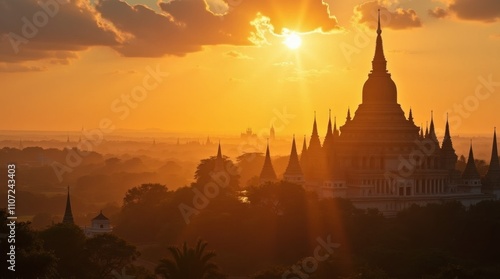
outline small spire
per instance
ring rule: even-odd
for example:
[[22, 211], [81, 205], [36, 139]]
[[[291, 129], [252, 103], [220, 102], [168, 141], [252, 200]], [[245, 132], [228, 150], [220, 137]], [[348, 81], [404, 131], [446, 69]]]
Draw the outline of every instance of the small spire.
[[220, 157], [222, 160], [221, 146], [220, 141], [219, 139], [218, 150], [217, 156], [218, 160]]
[[382, 33], [380, 21], [380, 7], [378, 10], [378, 23], [377, 34], [380, 35]]
[[372, 73], [384, 74], [387, 73], [387, 61], [386, 61], [383, 49], [383, 44], [381, 35], [382, 31], [380, 21], [380, 9], [378, 9], [378, 24], [377, 33], [376, 46], [374, 58], [372, 62]]
[[217, 172], [224, 171], [224, 161], [222, 156], [220, 140], [219, 140], [217, 156], [215, 160], [214, 172]]
[[486, 177], [488, 181], [488, 183], [492, 184], [496, 184], [496, 186], [500, 186], [500, 166], [497, 147], [496, 126], [494, 129], [493, 142], [491, 155], [489, 167]]
[[332, 133], [332, 129], [331, 116], [331, 109], [329, 109], [329, 118], [327, 128], [327, 135]]
[[69, 184], [67, 187], [67, 196], [66, 207], [62, 223], [69, 223], [74, 224], [70, 199], [69, 188]]
[[314, 120], [313, 125], [312, 136], [317, 136], [318, 134], [317, 126], [316, 117], [316, 111], [314, 111]]
[[449, 128], [448, 113], [446, 115], [446, 119], [445, 134], [444, 138], [446, 139], [450, 139], [451, 138]]
[[427, 138], [429, 136], [429, 132], [428, 121], [426, 121], [426, 128], [424, 137]]
[[289, 177], [295, 176], [299, 175], [302, 176], [302, 169], [301, 169], [298, 157], [295, 140], [295, 136], [294, 134], [293, 138], [291, 150], [288, 165], [285, 171], [284, 176], [285, 180]]
[[479, 173], [475, 164], [475, 161], [473, 153], [472, 142], [472, 138], [471, 140], [469, 154], [467, 164], [462, 176], [463, 179], [480, 179], [480, 177]]
[[410, 107], [408, 120], [412, 123], [414, 123], [413, 118], [412, 111], [411, 107]]
[[348, 108], [346, 120], [346, 122], [351, 121], [350, 108], [349, 106]]
[[431, 109], [431, 119], [429, 131], [429, 136], [433, 141], [438, 142], [438, 141], [435, 131], [433, 120], [433, 112]]
[[277, 179], [277, 177], [273, 167], [270, 155], [269, 142], [269, 137], [267, 140], [267, 145], [265, 159], [264, 164], [262, 170], [260, 174], [260, 179], [261, 183], [278, 180]]

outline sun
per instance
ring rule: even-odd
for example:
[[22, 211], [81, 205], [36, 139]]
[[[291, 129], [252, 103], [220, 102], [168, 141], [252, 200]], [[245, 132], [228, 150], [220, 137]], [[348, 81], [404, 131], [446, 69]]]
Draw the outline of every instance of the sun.
[[292, 32], [292, 33], [287, 34], [284, 41], [283, 42], [288, 48], [294, 50], [299, 48], [302, 44], [302, 38], [297, 34]]

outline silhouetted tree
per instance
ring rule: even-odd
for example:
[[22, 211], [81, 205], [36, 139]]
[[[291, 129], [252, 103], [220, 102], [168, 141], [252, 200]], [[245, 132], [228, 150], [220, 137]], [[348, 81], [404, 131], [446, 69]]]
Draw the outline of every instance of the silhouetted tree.
[[65, 278], [69, 277], [78, 278], [88, 278], [87, 273], [88, 260], [85, 256], [84, 251], [84, 247], [86, 238], [81, 228], [73, 224], [61, 223], [52, 226], [41, 232], [40, 234], [43, 241], [44, 249], [48, 251], [52, 251], [58, 259], [57, 269], [60, 277]]
[[168, 191], [165, 185], [157, 184], [143, 184], [140, 186], [132, 188], [127, 191], [123, 200], [122, 210], [118, 216], [115, 231], [116, 234], [126, 239], [134, 241], [155, 240], [157, 235], [152, 234], [160, 232], [165, 224], [166, 215], [162, 209], [166, 201], [171, 197], [172, 193]]
[[85, 253], [90, 265], [87, 267], [91, 274], [90, 276], [94, 278], [114, 278], [112, 272], [121, 270], [131, 263], [139, 256], [139, 254], [134, 246], [128, 244], [123, 240], [112, 234], [100, 234], [87, 239], [85, 245]]
[[212, 251], [204, 251], [208, 243], [199, 240], [194, 248], [188, 247], [185, 241], [182, 248], [174, 247], [169, 247], [169, 251], [173, 259], [162, 259], [156, 269], [156, 273], [167, 279], [213, 279], [224, 278], [226, 277], [220, 274], [218, 266], [214, 263], [212, 261], [216, 254]]
[[[223, 187], [226, 189], [234, 190], [238, 189], [240, 185], [239, 182], [240, 179], [238, 167], [226, 156], [223, 156], [224, 174], [215, 174], [214, 172], [216, 157], [214, 156], [209, 158], [201, 160], [200, 164], [197, 167], [194, 177], [196, 181], [191, 186], [197, 187], [203, 189], [204, 186], [211, 182], [214, 182], [219, 185], [224, 183]], [[219, 179], [223, 179], [221, 178], [226, 178], [230, 179], [226, 182], [221, 183]]]
[[[0, 267], [2, 269], [1, 278], [55, 278], [59, 277], [57, 271], [57, 257], [51, 252], [43, 249], [43, 243], [37, 232], [32, 230], [29, 223], [22, 222], [16, 223], [16, 235], [15, 242], [9, 243], [8, 241], [9, 229], [5, 211], [0, 211], [0, 249], [2, 252]], [[11, 257], [6, 254], [10, 252], [10, 245], [15, 245], [15, 271], [10, 271], [7, 269], [10, 265], [7, 260]]]

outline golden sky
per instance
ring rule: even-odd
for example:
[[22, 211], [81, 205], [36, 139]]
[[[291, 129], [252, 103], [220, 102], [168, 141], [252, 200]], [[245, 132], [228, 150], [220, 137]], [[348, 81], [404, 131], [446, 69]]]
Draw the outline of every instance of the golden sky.
[[[494, 126], [500, 126], [500, 0], [413, 0], [373, 1], [270, 0], [219, 0], [125, 1], [45, 0], [45, 6], [34, 0], [0, 0], [0, 104], [0, 130], [76, 130], [97, 127], [103, 119], [109, 120], [117, 129], [145, 129], [156, 128], [171, 132], [235, 135], [250, 127], [257, 131], [273, 123], [280, 128], [279, 135], [310, 134], [313, 116], [316, 110], [320, 134], [325, 132], [329, 108], [342, 126], [349, 106], [353, 114], [361, 100], [361, 91], [370, 69], [375, 46], [376, 11], [380, 7], [385, 54], [392, 77], [398, 88], [398, 100], [406, 114], [411, 106], [416, 124], [425, 123], [433, 110], [437, 132], [443, 131], [447, 111], [449, 115], [452, 134], [491, 133]], [[300, 45], [295, 49], [283, 42], [291, 39]]]

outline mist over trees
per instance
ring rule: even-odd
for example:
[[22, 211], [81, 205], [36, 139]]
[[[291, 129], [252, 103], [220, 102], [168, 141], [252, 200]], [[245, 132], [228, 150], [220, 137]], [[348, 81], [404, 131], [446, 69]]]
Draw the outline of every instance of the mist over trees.
[[[384, 218], [378, 210], [360, 210], [344, 199], [321, 199], [297, 185], [283, 181], [258, 185], [256, 178], [262, 163], [262, 153], [243, 154], [234, 162], [223, 156], [224, 167], [228, 175], [224, 180], [216, 181], [213, 171], [215, 164], [214, 155], [202, 160], [192, 168], [190, 180], [186, 179], [178, 187], [175, 176], [187, 170], [181, 163], [147, 158], [95, 154], [76, 168], [60, 184], [50, 166], [30, 161], [41, 151], [46, 157], [63, 156], [68, 150], [46, 150], [35, 148], [20, 150], [3, 148], [0, 161], [15, 153], [23, 158], [19, 174], [18, 211], [31, 216], [32, 223], [18, 223], [19, 250], [18, 254], [19, 278], [114, 278], [124, 272], [137, 278], [172, 278], [174, 272], [181, 272], [181, 265], [195, 265], [189, 255], [207, 256], [216, 268], [208, 278], [222, 278], [226, 275], [263, 279], [286, 278], [419, 278], [500, 278], [500, 201], [484, 201], [467, 209], [457, 202], [410, 207], [391, 219]], [[86, 225], [103, 208], [114, 226], [113, 234], [87, 238], [79, 226], [60, 224], [66, 198], [61, 188], [69, 182], [75, 222]], [[6, 217], [3, 212], [0, 235], [6, 234]], [[278, 168], [284, 167], [287, 157], [276, 158]], [[207, 192], [207, 185], [218, 185], [217, 191]], [[186, 216], [181, 209], [181, 205], [192, 209]], [[7, 242], [1, 241], [2, 249], [7, 249]], [[480, 169], [486, 164], [479, 162]]]

